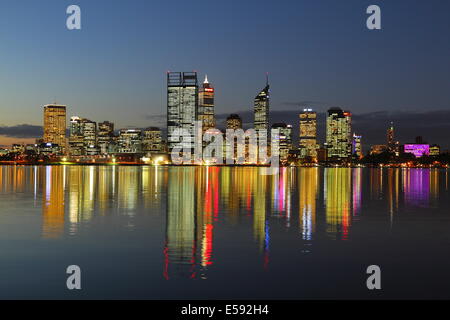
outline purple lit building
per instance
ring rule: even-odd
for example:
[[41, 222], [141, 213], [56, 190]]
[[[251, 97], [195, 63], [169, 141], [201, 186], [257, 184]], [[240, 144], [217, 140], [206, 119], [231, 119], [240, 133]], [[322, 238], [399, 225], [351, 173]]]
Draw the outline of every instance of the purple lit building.
[[417, 158], [421, 157], [425, 155], [427, 155], [426, 156], [430, 154], [430, 146], [427, 144], [407, 144], [405, 145], [404, 146], [404, 152], [407, 153], [411, 153]]

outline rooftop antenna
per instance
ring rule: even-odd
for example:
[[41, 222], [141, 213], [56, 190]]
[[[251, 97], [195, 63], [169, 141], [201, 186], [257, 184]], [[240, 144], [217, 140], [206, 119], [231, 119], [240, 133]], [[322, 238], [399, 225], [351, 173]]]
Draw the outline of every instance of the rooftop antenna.
[[270, 85], [269, 84], [269, 72], [266, 72], [266, 86]]

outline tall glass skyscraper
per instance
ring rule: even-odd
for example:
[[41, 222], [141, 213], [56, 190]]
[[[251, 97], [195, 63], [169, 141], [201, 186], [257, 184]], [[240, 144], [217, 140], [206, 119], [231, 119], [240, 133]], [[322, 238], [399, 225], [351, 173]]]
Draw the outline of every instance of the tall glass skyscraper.
[[317, 157], [317, 113], [310, 109], [304, 109], [299, 115], [299, 137], [300, 155], [302, 158], [309, 157], [313, 158], [313, 159]]
[[[195, 123], [198, 119], [198, 91], [197, 72], [169, 72], [167, 75], [167, 122], [168, 148], [169, 154], [175, 146], [182, 140], [184, 143], [185, 148], [194, 148], [195, 128]], [[174, 135], [174, 132], [177, 128], [186, 130], [189, 135], [181, 137], [178, 135]]]
[[200, 122], [202, 120], [202, 129], [203, 133], [210, 129], [215, 128], [214, 107], [214, 88], [208, 81], [207, 75], [205, 79], [202, 86], [199, 90], [199, 109], [198, 113]]
[[266, 87], [255, 97], [254, 102], [254, 126], [257, 131], [263, 129], [269, 131], [269, 120], [270, 98], [270, 87], [267, 79]]
[[351, 157], [352, 151], [351, 119], [351, 113], [343, 110], [339, 108], [332, 108], [328, 110], [327, 123], [326, 135], [327, 147], [328, 158], [337, 160]]

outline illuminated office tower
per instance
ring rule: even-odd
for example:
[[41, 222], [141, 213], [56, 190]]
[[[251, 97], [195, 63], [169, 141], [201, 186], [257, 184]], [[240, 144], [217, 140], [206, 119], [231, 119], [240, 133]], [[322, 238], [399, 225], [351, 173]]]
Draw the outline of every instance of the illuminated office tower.
[[391, 122], [391, 126], [388, 128], [387, 133], [387, 145], [389, 152], [394, 153], [395, 153], [396, 156], [399, 156], [400, 149], [399, 146], [399, 142], [397, 141], [395, 141], [395, 130], [393, 122]]
[[82, 124], [82, 120], [79, 116], [74, 116], [70, 118], [69, 137], [69, 154], [73, 156], [79, 156], [84, 154], [84, 142]]
[[362, 138], [362, 136], [358, 135], [357, 136], [354, 132], [353, 136], [352, 149], [352, 154], [360, 159], [363, 157], [362, 146], [361, 142]]
[[328, 158], [331, 159], [336, 159], [336, 160], [349, 158], [351, 154], [352, 149], [351, 126], [351, 113], [343, 110], [339, 108], [332, 108], [328, 110], [326, 135], [327, 147]]
[[[169, 72], [167, 75], [167, 118], [168, 149], [169, 153], [181, 140], [185, 149], [193, 149], [195, 140], [195, 123], [198, 119], [198, 91], [197, 72]], [[177, 129], [184, 129], [188, 135], [181, 137], [173, 133]]]
[[66, 106], [64, 105], [49, 104], [44, 106], [44, 132], [43, 139], [45, 143], [58, 144], [61, 148], [65, 149], [66, 145]]
[[269, 83], [267, 77], [266, 85], [264, 89], [255, 97], [254, 102], [254, 124], [255, 130], [269, 130], [269, 120], [270, 98], [270, 88]]
[[[272, 125], [272, 136], [274, 140], [273, 134], [274, 135], [278, 136], [279, 140], [279, 153], [280, 161], [283, 162], [287, 161], [289, 152], [292, 148], [292, 126], [284, 123], [276, 123]], [[274, 146], [274, 142], [272, 139], [272, 146]], [[272, 149], [272, 152], [276, 152], [276, 150]]]
[[299, 143], [301, 154], [300, 153], [301, 158], [310, 157], [314, 159], [317, 158], [317, 113], [310, 109], [304, 109], [299, 115]]
[[202, 129], [203, 133], [209, 129], [215, 128], [214, 107], [214, 88], [208, 81], [207, 75], [203, 83], [203, 84], [199, 90], [199, 102], [198, 117], [202, 122]]
[[160, 129], [160, 128], [155, 127], [152, 127], [145, 129], [143, 133], [142, 142], [143, 151], [145, 152], [154, 153], [159, 153], [163, 151], [162, 140], [162, 133]]
[[107, 154], [109, 151], [109, 147], [113, 141], [114, 139], [114, 123], [107, 121], [105, 121], [98, 124], [98, 133], [97, 137], [98, 145], [101, 154]]
[[118, 153], [140, 153], [142, 150], [142, 134], [141, 130], [137, 129], [122, 129], [119, 131], [118, 144]]
[[394, 136], [395, 132], [394, 129], [393, 122], [391, 122], [391, 126], [388, 128], [387, 133], [387, 144], [390, 151], [393, 151], [393, 149], [395, 146]]
[[93, 121], [87, 119], [83, 119], [81, 120], [82, 124], [82, 129], [84, 146], [86, 150], [89, 148], [93, 148], [97, 146], [97, 123]]
[[266, 85], [264, 89], [255, 97], [254, 102], [254, 128], [258, 137], [257, 139], [258, 161], [260, 163], [265, 163], [267, 160], [267, 151], [270, 143], [270, 139], [269, 135], [270, 131], [269, 122], [270, 96], [270, 88], [269, 83], [267, 77]]
[[232, 130], [242, 129], [242, 120], [239, 115], [235, 114], [229, 114], [231, 115], [227, 117], [227, 129], [234, 129]]

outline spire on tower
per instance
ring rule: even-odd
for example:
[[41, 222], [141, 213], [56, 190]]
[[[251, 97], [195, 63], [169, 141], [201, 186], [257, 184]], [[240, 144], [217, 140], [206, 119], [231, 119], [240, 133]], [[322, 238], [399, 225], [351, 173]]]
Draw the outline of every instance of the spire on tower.
[[208, 79], [206, 74], [205, 77], [204, 84], [208, 84], [208, 82], [209, 84]]
[[266, 86], [270, 85], [269, 84], [269, 74], [270, 73], [266, 72]]

